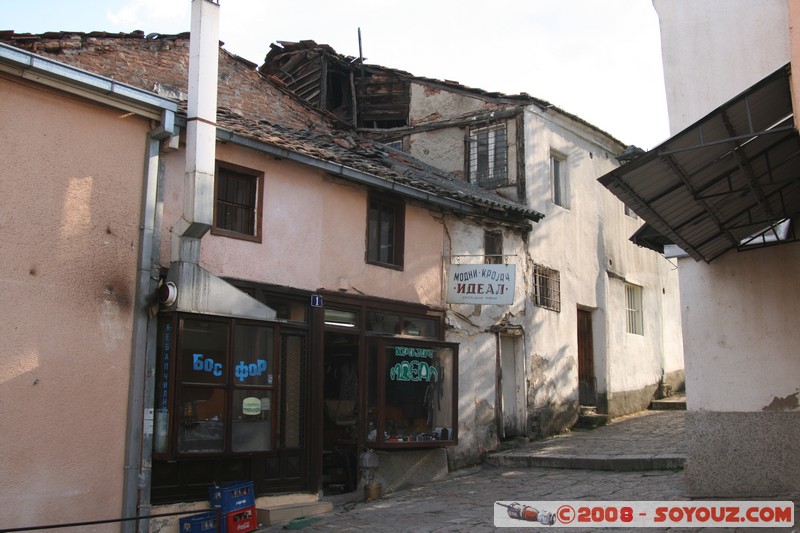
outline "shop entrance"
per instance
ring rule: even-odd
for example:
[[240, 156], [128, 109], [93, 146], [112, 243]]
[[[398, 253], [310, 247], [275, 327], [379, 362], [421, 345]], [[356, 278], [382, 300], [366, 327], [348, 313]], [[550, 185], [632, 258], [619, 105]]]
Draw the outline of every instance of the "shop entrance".
[[323, 494], [328, 495], [354, 491], [358, 484], [358, 402], [359, 380], [358, 372], [359, 350], [359, 335], [328, 331], [324, 337], [324, 370], [323, 457], [322, 477]]

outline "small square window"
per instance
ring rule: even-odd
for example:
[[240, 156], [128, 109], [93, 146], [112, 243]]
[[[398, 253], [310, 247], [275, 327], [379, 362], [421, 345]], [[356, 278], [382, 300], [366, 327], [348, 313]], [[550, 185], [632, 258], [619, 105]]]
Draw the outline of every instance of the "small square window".
[[643, 335], [643, 320], [642, 297], [642, 287], [636, 285], [625, 283], [626, 307], [626, 331], [632, 334]]
[[552, 202], [565, 208], [569, 208], [569, 193], [566, 170], [566, 159], [562, 156], [551, 153], [550, 161], [552, 196]]
[[560, 275], [559, 271], [540, 265], [534, 263], [534, 304], [538, 306], [558, 312], [560, 312]]
[[485, 258], [484, 262], [487, 264], [503, 264], [503, 237], [501, 232], [487, 231], [484, 235], [484, 250]]
[[214, 234], [254, 241], [261, 242], [261, 200], [263, 185], [263, 174], [258, 172], [227, 164], [218, 163], [215, 176], [215, 196], [214, 219], [212, 230]]
[[367, 242], [367, 254], [366, 259], [368, 263], [378, 264], [402, 269], [403, 263], [404, 235], [404, 204], [397, 200], [370, 196], [368, 203]]

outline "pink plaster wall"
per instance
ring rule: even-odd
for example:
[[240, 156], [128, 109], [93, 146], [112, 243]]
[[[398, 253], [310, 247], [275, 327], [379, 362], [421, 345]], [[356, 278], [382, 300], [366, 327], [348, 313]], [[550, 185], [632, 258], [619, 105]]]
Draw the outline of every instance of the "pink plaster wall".
[[85, 102], [79, 98], [0, 75], [0, 160], [2, 164], [0, 215], [0, 340], [0, 466], [0, 527], [14, 527], [119, 517], [121, 505], [134, 290], [147, 121], [118, 110]]
[[[255, 151], [230, 145], [218, 145], [217, 159], [264, 172], [263, 240], [261, 244], [207, 234], [201, 242], [201, 265], [216, 275], [304, 289], [346, 290], [352, 294], [361, 294], [442, 307], [441, 259], [444, 239], [443, 225], [428, 210], [410, 205], [406, 206], [405, 263], [402, 271], [366, 264], [365, 259], [367, 193], [364, 189], [304, 165], [285, 160], [277, 160]], [[182, 202], [182, 150], [171, 155], [167, 168], [167, 183], [165, 192], [163, 258], [169, 258], [169, 229], [179, 219]]]

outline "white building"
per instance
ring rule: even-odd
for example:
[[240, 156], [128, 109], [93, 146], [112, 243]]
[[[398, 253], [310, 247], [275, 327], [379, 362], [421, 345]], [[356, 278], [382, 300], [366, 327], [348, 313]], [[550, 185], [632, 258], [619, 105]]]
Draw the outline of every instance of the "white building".
[[796, 63], [798, 2], [783, 0], [736, 0], [696, 2], [653, 0], [661, 25], [663, 60], [672, 138], [600, 180], [647, 221], [649, 229], [639, 234], [640, 242], [657, 248], [663, 246], [680, 257], [679, 264], [688, 403], [687, 424], [688, 454], [686, 472], [690, 493], [695, 496], [767, 496], [794, 493], [800, 488], [800, 460], [795, 450], [800, 434], [799, 404], [800, 361], [796, 352], [800, 337], [793, 320], [800, 310], [800, 287], [794, 278], [800, 250], [794, 242], [796, 217], [800, 204], [800, 143], [793, 114], [792, 63]]

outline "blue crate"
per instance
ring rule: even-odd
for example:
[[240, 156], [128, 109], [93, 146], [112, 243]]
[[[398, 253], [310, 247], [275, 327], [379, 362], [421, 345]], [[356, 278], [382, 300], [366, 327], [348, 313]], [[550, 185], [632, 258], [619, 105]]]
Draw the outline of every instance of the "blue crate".
[[240, 482], [230, 483], [218, 486], [209, 487], [208, 491], [210, 504], [213, 509], [221, 509], [222, 514], [227, 514], [231, 512], [251, 507], [255, 505], [254, 496], [254, 489], [252, 480], [247, 482]]
[[[179, 519], [179, 533], [220, 533], [220, 528], [217, 527], [218, 513], [214, 511], [183, 517]], [[223, 522], [222, 528], [223, 533], [225, 524]]]

